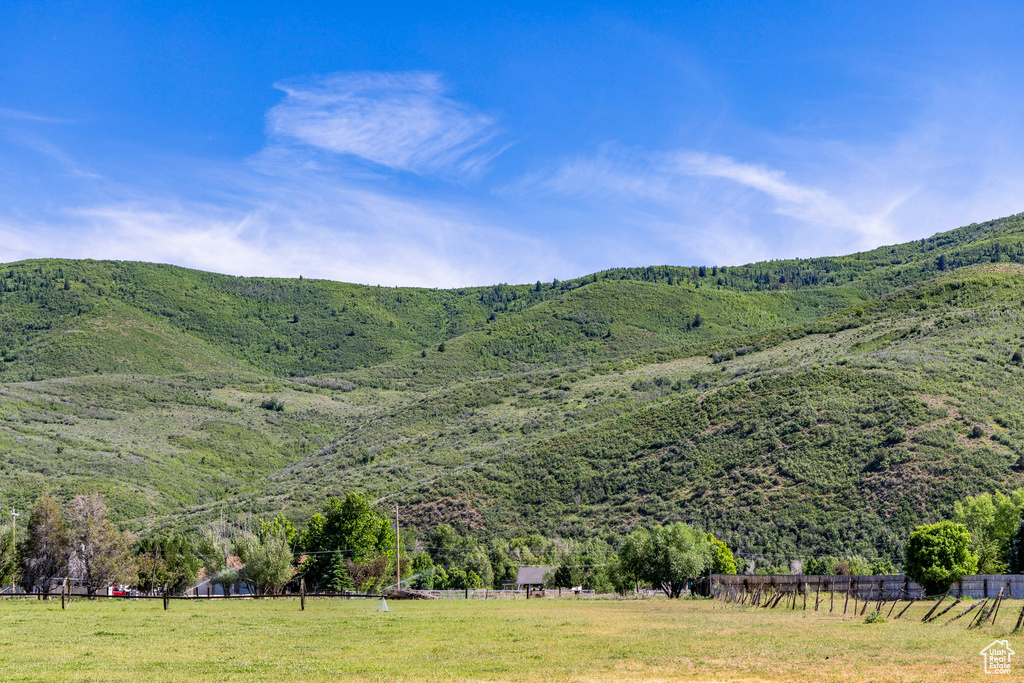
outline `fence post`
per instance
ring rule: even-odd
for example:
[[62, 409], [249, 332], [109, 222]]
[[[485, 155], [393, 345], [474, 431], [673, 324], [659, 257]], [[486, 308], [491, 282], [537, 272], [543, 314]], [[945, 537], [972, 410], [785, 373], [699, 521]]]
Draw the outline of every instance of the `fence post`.
[[1017, 633], [1021, 628], [1022, 622], [1024, 622], [1024, 605], [1022, 605], [1022, 608], [1014, 629], [1012, 633]]
[[165, 583], [163, 591], [163, 601], [164, 611], [168, 610], [169, 606], [169, 600], [168, 585]]
[[888, 610], [887, 618], [891, 616], [894, 609], [900, 598], [903, 594], [903, 589], [901, 588], [897, 594], [889, 611]]
[[922, 622], [926, 622], [932, 614], [939, 606], [950, 593], [951, 591], [951, 586], [943, 595], [939, 597], [939, 598], [934, 605], [925, 616], [922, 620]]
[[62, 610], [66, 609], [66, 600], [65, 596], [68, 582], [68, 579], [65, 579], [61, 586], [61, 604]]
[[305, 581], [303, 577], [300, 581], [300, 607], [303, 612], [305, 608], [306, 592]]
[[1002, 588], [1001, 588], [998, 595], [997, 595], [995, 603], [992, 609], [991, 622], [994, 625], [1000, 607], [1003, 599], [1004, 592]]

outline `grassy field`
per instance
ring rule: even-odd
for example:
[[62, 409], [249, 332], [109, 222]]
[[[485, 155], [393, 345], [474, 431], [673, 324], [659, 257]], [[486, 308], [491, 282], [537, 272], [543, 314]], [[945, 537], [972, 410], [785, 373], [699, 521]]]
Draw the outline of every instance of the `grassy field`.
[[7, 681], [140, 681], [526, 680], [853, 681], [955, 681], [984, 679], [980, 650], [997, 638], [1010, 638], [1010, 647], [1024, 648], [1024, 638], [1009, 635], [1021, 603], [1007, 600], [996, 625], [968, 631], [962, 621], [948, 626], [919, 622], [929, 605], [914, 605], [902, 620], [866, 625], [860, 616], [781, 610], [770, 611], [698, 601], [640, 600], [576, 600], [391, 602], [389, 612], [378, 612], [374, 601], [310, 600], [304, 613], [295, 599], [276, 601], [174, 602], [166, 613], [159, 601], [77, 601], [61, 612], [59, 601], [0, 601], [0, 679]]

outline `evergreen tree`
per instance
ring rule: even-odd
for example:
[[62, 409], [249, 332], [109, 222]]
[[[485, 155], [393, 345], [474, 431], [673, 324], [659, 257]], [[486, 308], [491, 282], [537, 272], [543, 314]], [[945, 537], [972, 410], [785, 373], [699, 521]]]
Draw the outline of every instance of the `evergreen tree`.
[[1009, 572], [1015, 574], [1020, 574], [1024, 573], [1024, 521], [1020, 521], [1011, 540], [1008, 560]]

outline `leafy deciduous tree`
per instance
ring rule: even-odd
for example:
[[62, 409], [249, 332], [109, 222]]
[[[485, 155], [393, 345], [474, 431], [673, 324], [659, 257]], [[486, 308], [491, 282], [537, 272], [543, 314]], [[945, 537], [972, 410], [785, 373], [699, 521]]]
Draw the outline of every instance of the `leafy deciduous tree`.
[[261, 595], [276, 594], [289, 581], [293, 573], [292, 564], [293, 556], [284, 534], [264, 533], [266, 534], [243, 534], [236, 542], [236, 550], [239, 558], [244, 564], [241, 574], [241, 580], [249, 584], [254, 594]]
[[352, 583], [357, 590], [368, 592], [378, 589], [385, 583], [389, 575], [389, 556], [379, 552], [376, 556], [365, 558], [360, 561], [345, 559], [344, 564], [346, 570], [351, 578]]
[[68, 526], [70, 533], [72, 553], [69, 564], [75, 577], [79, 579], [90, 595], [111, 585], [127, 585], [136, 578], [135, 559], [130, 551], [131, 534], [119, 531], [109, 520], [107, 506], [99, 494], [77, 495], [72, 501], [68, 517]]
[[620, 562], [626, 574], [660, 588], [670, 599], [679, 597], [687, 583], [703, 575], [713, 562], [712, 547], [705, 535], [680, 522], [664, 526], [656, 527], [651, 530], [639, 529], [628, 536], [620, 553]]
[[221, 586], [226, 594], [230, 594], [231, 586], [239, 581], [240, 576], [237, 569], [231, 564], [232, 542], [227, 529], [221, 525], [213, 525], [201, 539], [198, 545], [197, 552], [203, 564], [203, 569], [211, 584]]
[[950, 521], [943, 521], [934, 524], [918, 526], [911, 534], [906, 545], [906, 574], [921, 585], [929, 593], [934, 594], [946, 590], [950, 584], [965, 575], [976, 573], [978, 556], [970, 550], [970, 534], [964, 525]]
[[712, 556], [711, 573], [716, 574], [735, 574], [737, 571], [735, 559], [733, 553], [724, 542], [719, 540], [709, 533], [706, 536], [708, 541], [711, 545]]
[[1024, 510], [1024, 490], [1016, 490], [1009, 496], [999, 493], [994, 495], [985, 493], [955, 502], [952, 520], [965, 526], [971, 537], [971, 549], [978, 557], [978, 572], [983, 573], [1001, 573], [1006, 570], [1011, 538], [1016, 530]]
[[[349, 493], [343, 501], [333, 498], [327, 499], [323, 512], [312, 515], [306, 529], [299, 538], [298, 544], [303, 552], [310, 553], [300, 568], [311, 586], [327, 586], [336, 584], [339, 579], [339, 571], [335, 555], [339, 555], [354, 565], [370, 564], [366, 571], [373, 575], [385, 573], [389, 562], [393, 561], [395, 550], [395, 534], [388, 520], [361, 494]], [[364, 572], [346, 563], [344, 567], [357, 588], [362, 585], [358, 575]], [[385, 572], [378, 572], [376, 567], [381, 557], [385, 557]]]
[[45, 594], [49, 593], [54, 580], [67, 575], [70, 550], [70, 540], [57, 502], [53, 497], [45, 496], [36, 501], [28, 520], [25, 536], [20, 546], [21, 584], [28, 592], [38, 590]]
[[20, 564], [18, 551], [13, 536], [13, 529], [11, 525], [0, 525], [0, 586], [7, 586], [17, 581], [20, 570]]

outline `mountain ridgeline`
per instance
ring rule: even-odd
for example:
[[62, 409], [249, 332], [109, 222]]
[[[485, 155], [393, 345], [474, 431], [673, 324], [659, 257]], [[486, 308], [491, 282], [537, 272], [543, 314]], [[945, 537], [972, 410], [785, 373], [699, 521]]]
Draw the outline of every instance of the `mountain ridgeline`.
[[102, 492], [125, 525], [140, 530], [197, 527], [224, 513], [278, 514], [303, 519], [330, 495], [361, 489], [379, 502], [400, 504], [411, 522], [425, 528], [445, 520], [480, 535], [536, 530], [549, 535], [585, 537], [624, 532], [638, 525], [683, 520], [706, 528], [741, 553], [770, 560], [849, 552], [874, 557], [897, 557], [912, 526], [946, 516], [958, 497], [1024, 486], [1024, 214], [849, 256], [721, 266], [618, 268], [570, 280], [444, 290], [363, 286], [318, 280], [233, 277], [144, 262], [34, 260], [0, 266], [0, 496], [20, 506], [47, 492], [64, 498], [81, 492]]

